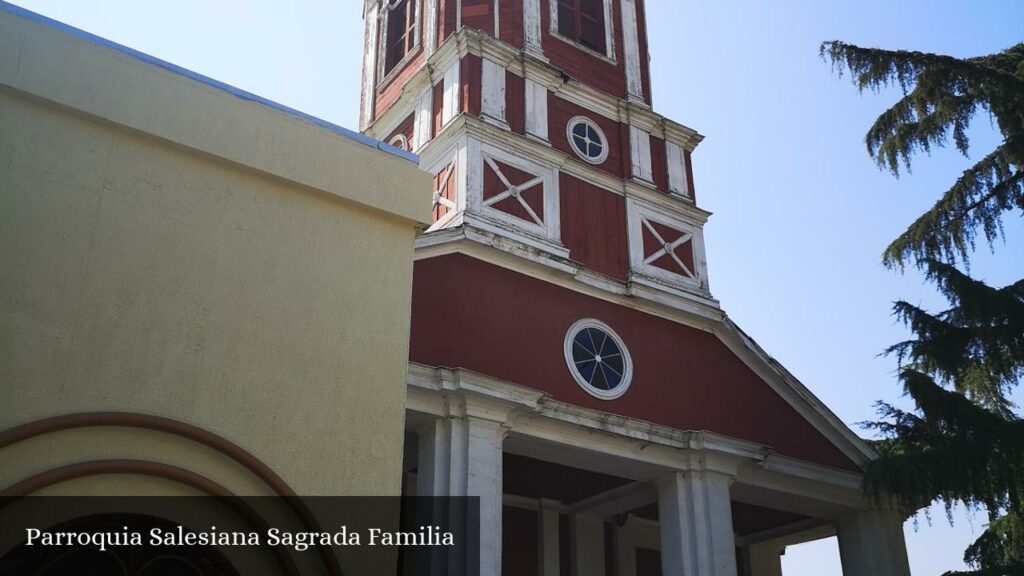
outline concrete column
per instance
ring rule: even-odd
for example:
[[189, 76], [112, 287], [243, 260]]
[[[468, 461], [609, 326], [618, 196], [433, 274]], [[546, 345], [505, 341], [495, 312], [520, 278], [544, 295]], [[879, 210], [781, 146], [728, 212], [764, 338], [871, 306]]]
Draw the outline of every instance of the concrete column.
[[730, 491], [732, 477], [722, 473], [704, 470], [700, 471], [674, 472], [658, 480], [658, 490], [662, 569], [663, 576], [737, 576], [735, 545], [731, 514]]
[[742, 549], [743, 562], [745, 570], [741, 576], [782, 576], [781, 556], [785, 553], [785, 546], [768, 542], [748, 545]]
[[538, 513], [538, 528], [540, 576], [558, 576], [560, 572], [560, 551], [559, 540], [560, 534], [559, 530], [560, 516], [558, 510], [553, 507], [556, 501], [542, 499]]
[[467, 464], [466, 495], [480, 497], [480, 543], [479, 576], [501, 576], [503, 490], [502, 485], [502, 447], [505, 431], [503, 423], [471, 417], [466, 419], [467, 429], [465, 451]]
[[891, 512], [868, 511], [844, 515], [836, 519], [835, 524], [838, 534], [840, 553], [844, 576], [909, 576], [910, 572], [904, 537], [902, 516]]
[[[501, 568], [502, 510], [502, 445], [505, 432], [502, 423], [473, 417], [460, 417], [435, 420], [419, 428], [419, 472], [417, 478], [417, 493], [423, 496], [475, 496], [480, 498], [479, 558], [465, 558], [448, 557], [447, 561], [447, 574], [460, 574], [459, 566], [466, 562], [479, 563], [479, 576], [499, 576]], [[432, 571], [438, 559], [431, 559]], [[468, 573], [475, 574], [477, 570], [469, 569]]]
[[605, 576], [605, 545], [604, 521], [601, 517], [582, 514], [572, 515], [570, 529], [572, 540], [571, 548], [573, 555], [573, 574], [581, 576]]

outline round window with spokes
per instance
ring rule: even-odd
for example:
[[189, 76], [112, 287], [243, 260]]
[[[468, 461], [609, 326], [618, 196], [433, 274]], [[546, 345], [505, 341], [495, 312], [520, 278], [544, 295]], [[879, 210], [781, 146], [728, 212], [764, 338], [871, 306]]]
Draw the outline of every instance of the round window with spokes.
[[609, 326], [597, 320], [585, 319], [572, 324], [566, 335], [564, 348], [567, 365], [576, 382], [586, 391], [596, 397], [607, 400], [615, 399], [623, 395], [630, 385], [632, 373], [632, 361], [623, 341]]
[[567, 126], [567, 137], [571, 146], [577, 155], [587, 162], [593, 164], [601, 164], [608, 158], [609, 152], [608, 141], [600, 127], [590, 119], [582, 116], [578, 116], [571, 119]]

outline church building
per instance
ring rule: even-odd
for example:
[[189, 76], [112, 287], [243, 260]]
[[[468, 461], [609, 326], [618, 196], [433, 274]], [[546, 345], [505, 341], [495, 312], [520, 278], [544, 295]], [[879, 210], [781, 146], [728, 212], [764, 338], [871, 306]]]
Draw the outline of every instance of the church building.
[[[844, 576], [909, 576], [901, 514], [876, 507], [861, 491], [864, 467], [876, 457], [872, 449], [732, 321], [712, 294], [703, 231], [708, 220], [694, 176], [701, 134], [653, 111], [644, 0], [363, 0], [365, 27], [360, 134], [0, 1], [0, 481], [0, 573], [14, 561], [82, 572], [82, 555], [63, 553], [51, 564], [9, 527], [22, 498], [42, 495], [285, 496], [287, 520], [313, 531], [319, 520], [293, 496], [467, 496], [479, 498], [479, 550], [425, 556], [432, 576], [780, 576], [786, 547], [837, 535]], [[324, 546], [306, 556], [268, 546], [255, 561], [230, 548], [200, 551], [225, 574], [393, 574], [425, 559], [414, 555], [369, 566], [352, 550]], [[70, 505], [47, 518], [46, 526], [106, 527], [110, 516]], [[120, 509], [118, 518], [167, 526], [192, 520], [180, 509], [160, 517]], [[262, 519], [238, 513], [239, 525], [259, 526]]]
[[862, 467], [874, 457], [873, 450], [728, 318], [711, 291], [703, 230], [710, 214], [701, 208], [692, 165], [701, 134], [653, 111], [644, 0], [366, 0], [361, 130], [420, 156], [420, 167], [433, 175], [432, 225], [416, 242], [405, 442], [405, 493], [480, 496], [481, 549], [477, 567], [481, 576], [779, 576], [785, 547], [837, 534], [845, 576], [901, 576], [909, 574], [900, 514], [872, 509], [860, 491]]

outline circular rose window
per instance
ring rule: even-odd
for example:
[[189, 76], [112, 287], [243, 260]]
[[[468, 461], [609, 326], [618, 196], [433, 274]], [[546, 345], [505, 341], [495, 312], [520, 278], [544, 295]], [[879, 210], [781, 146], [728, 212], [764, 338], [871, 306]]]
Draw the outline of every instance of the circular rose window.
[[596, 397], [607, 400], [615, 399], [623, 395], [629, 387], [632, 374], [632, 362], [628, 351], [619, 336], [607, 325], [594, 319], [585, 319], [572, 324], [565, 337], [564, 349], [567, 365], [576, 382], [587, 392]]
[[567, 137], [570, 145], [577, 155], [587, 162], [593, 164], [601, 164], [607, 159], [609, 152], [608, 142], [601, 128], [594, 122], [588, 118], [582, 116], [578, 116], [571, 119], [567, 126]]

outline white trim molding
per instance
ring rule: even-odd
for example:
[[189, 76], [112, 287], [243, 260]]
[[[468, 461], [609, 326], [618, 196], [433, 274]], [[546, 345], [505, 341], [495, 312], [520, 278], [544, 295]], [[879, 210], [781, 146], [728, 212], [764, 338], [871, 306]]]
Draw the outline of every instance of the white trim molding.
[[546, 86], [530, 79], [525, 79], [525, 131], [528, 136], [532, 136], [544, 142], [548, 142], [549, 136], [548, 105], [548, 91]]
[[[663, 285], [708, 292], [705, 252], [702, 227], [679, 218], [675, 218], [654, 206], [635, 198], [627, 198], [628, 239], [631, 270], [631, 277], [635, 280], [644, 278]], [[664, 246], [661, 250], [649, 255], [645, 253], [644, 234], [650, 234]], [[654, 265], [654, 261], [667, 255], [680, 267], [680, 273], [675, 273]], [[693, 270], [674, 251], [687, 243], [691, 244]], [[652, 224], [657, 224], [679, 232], [680, 236], [670, 242], [663, 238]]]
[[543, 53], [542, 42], [542, 32], [540, 0], [523, 0], [524, 45], [525, 52], [534, 57], [542, 60], [546, 60]]
[[481, 89], [481, 114], [487, 119], [495, 121], [502, 127], [507, 127], [506, 118], [506, 67], [485, 56], [482, 59]]
[[[501, 147], [469, 138], [469, 178], [467, 186], [469, 193], [469, 210], [511, 227], [515, 236], [519, 230], [525, 232], [551, 243], [559, 244], [561, 218], [560, 211], [558, 175], [556, 170], [508, 152]], [[502, 194], [484, 200], [484, 173], [489, 170], [493, 172], [507, 188]], [[532, 221], [527, 221], [497, 209], [494, 205], [509, 197], [514, 198], [530, 216]], [[542, 186], [543, 206], [542, 214], [537, 214], [520, 194], [536, 186]], [[530, 181], [516, 185], [510, 183], [496, 162], [510, 166], [534, 176]]]
[[621, 0], [621, 10], [623, 22], [624, 53], [627, 89], [629, 101], [635, 103], [646, 106], [643, 87], [641, 58], [646, 56], [641, 54], [639, 43], [639, 28], [636, 5], [636, 0]]
[[362, 82], [361, 91], [361, 101], [360, 130], [367, 130], [375, 119], [377, 70], [378, 34], [379, 21], [377, 17], [378, 11], [378, 1], [367, 2], [367, 10], [364, 16], [366, 24]]
[[460, 97], [461, 89], [460, 73], [461, 71], [461, 62], [457, 60], [445, 71], [443, 78], [442, 114], [441, 119], [442, 131], [461, 111]]
[[675, 142], [666, 140], [666, 156], [668, 172], [669, 188], [669, 193], [689, 199], [693, 197], [692, 196], [689, 185], [686, 162], [686, 157], [684, 148]]
[[653, 183], [653, 169], [651, 151], [651, 135], [646, 131], [636, 126], [631, 125], [630, 128], [631, 176], [644, 182], [649, 183]]

